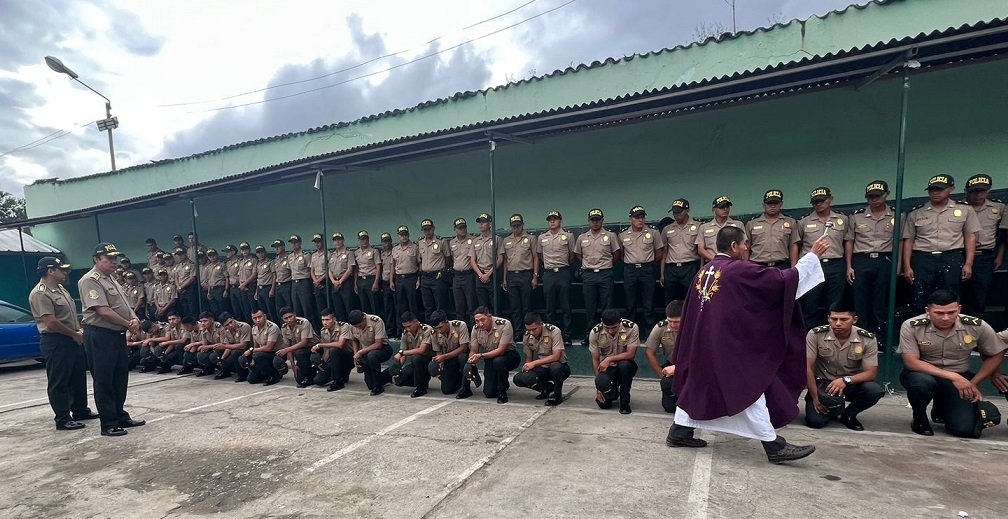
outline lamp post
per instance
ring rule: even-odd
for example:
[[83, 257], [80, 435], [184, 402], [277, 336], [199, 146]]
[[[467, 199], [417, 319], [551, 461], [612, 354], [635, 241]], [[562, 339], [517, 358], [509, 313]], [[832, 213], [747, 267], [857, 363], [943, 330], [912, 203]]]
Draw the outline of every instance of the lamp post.
[[59, 59], [51, 56], [45, 56], [45, 63], [55, 72], [68, 75], [72, 80], [76, 81], [99, 96], [105, 99], [106, 115], [106, 119], [95, 121], [99, 131], [107, 131], [109, 143], [109, 148], [111, 164], [111, 170], [116, 172], [113, 138], [112, 130], [118, 127], [118, 118], [111, 116], [111, 104], [108, 98], [85, 83], [80, 80], [78, 74], [73, 71], [62, 63]]

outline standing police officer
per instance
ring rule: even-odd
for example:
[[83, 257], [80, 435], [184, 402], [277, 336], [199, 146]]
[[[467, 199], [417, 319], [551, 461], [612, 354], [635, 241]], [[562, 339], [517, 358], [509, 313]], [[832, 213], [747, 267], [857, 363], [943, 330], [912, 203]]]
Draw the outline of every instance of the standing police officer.
[[40, 258], [36, 267], [41, 281], [30, 293], [28, 299], [40, 336], [41, 351], [45, 361], [47, 380], [47, 393], [50, 405], [55, 413], [56, 430], [75, 430], [86, 426], [79, 421], [99, 417], [87, 408], [86, 379], [86, 361], [82, 347], [84, 340], [78, 320], [73, 299], [62, 284], [67, 278], [71, 265], [51, 256]]
[[[535, 241], [535, 251], [542, 259], [543, 273], [542, 277], [547, 319], [558, 325], [565, 343], [570, 343], [571, 314], [569, 289], [571, 280], [570, 263], [574, 255], [575, 240], [573, 234], [562, 228], [562, 217], [559, 211], [554, 210], [547, 213], [548, 230], [539, 235]], [[554, 317], [558, 311], [560, 315], [558, 319]]]
[[366, 313], [381, 314], [381, 285], [380, 280], [383, 276], [382, 267], [382, 253], [369, 245], [369, 233], [365, 230], [360, 230], [357, 235], [359, 247], [353, 254], [356, 265], [353, 291], [358, 295], [362, 311]]
[[[291, 271], [292, 284], [291, 295], [293, 305], [291, 309], [295, 315], [310, 319], [317, 314], [315, 309], [313, 293], [313, 282], [311, 268], [311, 254], [303, 250], [301, 237], [294, 233], [288, 240], [293, 250], [287, 257], [287, 265]], [[322, 238], [320, 234], [315, 234], [312, 239], [321, 242]], [[282, 320], [284, 313], [278, 311]], [[324, 260], [322, 264], [324, 270]]]
[[477, 305], [476, 294], [476, 278], [472, 266], [473, 252], [473, 241], [468, 232], [466, 220], [458, 217], [454, 222], [454, 227], [456, 235], [449, 243], [452, 260], [453, 271], [452, 282], [452, 291], [455, 307], [456, 318], [471, 324], [472, 320], [472, 312]]
[[448, 305], [447, 260], [450, 256], [446, 241], [435, 235], [433, 222], [429, 219], [425, 219], [420, 222], [423, 236], [417, 243], [418, 254], [421, 274], [420, 283], [420, 293], [424, 309], [424, 320], [429, 322], [431, 313], [438, 309], [447, 310]]
[[476, 294], [478, 306], [489, 308], [493, 306], [492, 296], [493, 292], [492, 282], [494, 270], [502, 265], [503, 257], [498, 253], [502, 248], [502, 238], [494, 235], [492, 228], [492, 217], [486, 213], [481, 213], [476, 219], [480, 229], [480, 235], [473, 238], [472, 267], [476, 277]]
[[[613, 233], [603, 228], [604, 216], [601, 209], [595, 208], [588, 212], [589, 230], [578, 237], [574, 252], [580, 259], [582, 271], [582, 286], [585, 308], [586, 322], [589, 327], [594, 326], [600, 309], [604, 311], [610, 308], [613, 283], [612, 267], [619, 260], [621, 248], [618, 237]], [[583, 343], [588, 343], [587, 333]]]
[[373, 312], [377, 315], [381, 315], [386, 325], [392, 327], [386, 331], [390, 336], [397, 337], [401, 335], [400, 327], [397, 323], [398, 321], [395, 317], [396, 307], [396, 294], [391, 288], [394, 272], [392, 256], [393, 247], [392, 238], [389, 233], [381, 233], [380, 238], [382, 247], [381, 254], [381, 282], [380, 286], [381, 294], [381, 312]]
[[132, 419], [124, 409], [128, 383], [128, 354], [125, 342], [125, 332], [129, 330], [135, 333], [139, 331], [139, 321], [129, 308], [118, 284], [108, 276], [115, 270], [114, 260], [120, 253], [114, 244], [103, 242], [97, 245], [93, 253], [94, 267], [79, 280], [78, 286], [82, 301], [84, 330], [83, 338], [94, 386], [94, 396], [101, 424], [101, 434], [105, 436], [121, 436], [127, 434], [124, 428], [144, 425], [145, 421]]
[[[226, 310], [224, 296], [227, 286], [227, 265], [220, 261], [218, 252], [214, 249], [208, 249], [207, 253], [208, 263], [205, 270], [205, 274], [201, 279], [201, 283], [205, 285], [210, 311], [216, 315], [218, 315]], [[153, 319], [153, 315], [149, 318]]]
[[289, 259], [283, 240], [276, 240], [271, 244], [275, 251], [274, 268], [276, 275], [275, 306], [274, 312], [271, 315], [275, 316], [273, 322], [279, 325], [281, 323], [279, 309], [286, 307], [293, 307], [292, 290], [292, 271], [289, 264]]
[[537, 287], [539, 275], [538, 255], [535, 249], [534, 240], [532, 236], [524, 230], [524, 222], [521, 214], [513, 214], [510, 218], [512, 233], [503, 238], [503, 247], [498, 252], [503, 258], [505, 267], [503, 274], [502, 288], [508, 294], [513, 323], [518, 322], [519, 326], [514, 330], [516, 342], [521, 337], [524, 328], [521, 319], [531, 308], [531, 294], [533, 289]]
[[845, 257], [847, 265], [847, 281], [853, 285], [853, 304], [858, 320], [863, 320], [863, 328], [880, 337], [884, 336], [887, 324], [888, 307], [887, 302], [892, 262], [892, 240], [896, 216], [887, 203], [889, 189], [886, 181], [874, 180], [866, 186], [867, 207], [859, 209], [851, 215], [845, 245]]
[[813, 207], [813, 212], [801, 219], [797, 225], [798, 229], [792, 240], [792, 250], [791, 257], [793, 261], [812, 250], [813, 244], [822, 236], [828, 234], [828, 248], [824, 254], [819, 257], [826, 280], [800, 298], [806, 328], [810, 329], [826, 323], [828, 310], [841, 301], [846, 287], [845, 248], [844, 244], [848, 236], [849, 218], [832, 210], [833, 197], [828, 187], [817, 187], [810, 192], [810, 202]]
[[346, 249], [344, 235], [338, 231], [332, 235], [334, 249], [329, 257], [327, 274], [332, 285], [332, 308], [339, 320], [345, 321], [349, 313], [356, 305], [354, 301], [354, 279], [357, 265], [354, 253]]
[[781, 214], [783, 195], [782, 190], [772, 189], [765, 192], [763, 199], [763, 213], [746, 223], [745, 229], [750, 241], [750, 260], [764, 266], [785, 269], [791, 266], [791, 244], [797, 229], [796, 221], [791, 217]]
[[276, 286], [276, 273], [274, 261], [268, 258], [264, 245], [257, 245], [255, 249], [257, 260], [256, 290], [255, 297], [255, 304], [252, 310], [260, 309], [268, 316], [271, 321], [275, 321], [279, 318], [276, 314], [275, 302]]
[[689, 206], [689, 201], [682, 197], [673, 201], [672, 206], [669, 212], [673, 214], [674, 221], [665, 226], [662, 230], [663, 238], [666, 246], [664, 256], [664, 267], [659, 276], [659, 284], [664, 287], [666, 303], [676, 300], [684, 299], [699, 269], [700, 259], [696, 244], [700, 223], [690, 217]]
[[967, 203], [974, 209], [979, 221], [979, 228], [972, 277], [964, 282], [963, 293], [963, 303], [965, 314], [982, 317], [986, 308], [987, 297], [992, 281], [994, 271], [1000, 269], [1003, 264], [1005, 249], [1005, 241], [1002, 235], [1008, 227], [1008, 220], [1005, 216], [1005, 204], [997, 200], [988, 199], [988, 192], [992, 185], [991, 176], [984, 174], [978, 174], [967, 180], [965, 187]]
[[712, 260], [717, 252], [716, 241], [718, 232], [725, 226], [733, 226], [745, 231], [745, 226], [741, 221], [730, 218], [731, 208], [733, 204], [728, 196], [721, 195], [715, 198], [712, 203], [712, 211], [714, 215], [714, 219], [700, 225], [695, 243], [698, 253], [704, 262]]
[[238, 250], [235, 245], [229, 244], [224, 247], [226, 268], [226, 286], [223, 296], [228, 302], [228, 308], [231, 313], [240, 314], [241, 310], [241, 295], [239, 287], [239, 273], [241, 261], [238, 255]]
[[631, 227], [619, 234], [623, 254], [624, 270], [624, 288], [626, 300], [626, 316], [633, 320], [637, 319], [638, 309], [644, 314], [639, 321], [647, 328], [652, 321], [654, 292], [658, 276], [655, 266], [661, 263], [664, 250], [664, 244], [661, 233], [652, 227], [645, 225], [646, 212], [643, 206], [633, 206], [630, 212]]
[[186, 251], [176, 248], [175, 253], [176, 266], [175, 264], [175, 275], [173, 280], [176, 286], [178, 304], [187, 315], [195, 315], [198, 311], [198, 290], [196, 284], [196, 264], [189, 260]]
[[419, 287], [418, 273], [419, 269], [419, 249], [417, 245], [411, 242], [408, 226], [403, 225], [398, 227], [399, 245], [392, 248], [391, 257], [391, 267], [392, 277], [390, 281], [390, 289], [395, 295], [397, 316], [409, 311], [415, 315], [419, 313], [417, 294]]
[[239, 319], [247, 323], [251, 321], [251, 312], [257, 307], [256, 296], [256, 281], [258, 273], [258, 266], [256, 257], [252, 255], [250, 244], [242, 241], [239, 245], [241, 256], [238, 274], [240, 297], [241, 311], [232, 313], [240, 317]]

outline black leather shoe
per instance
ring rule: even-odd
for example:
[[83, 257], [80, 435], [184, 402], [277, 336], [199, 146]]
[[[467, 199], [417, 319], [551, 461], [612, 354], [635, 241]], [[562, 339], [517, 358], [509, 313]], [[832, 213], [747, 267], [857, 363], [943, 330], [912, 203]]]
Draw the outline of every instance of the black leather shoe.
[[856, 431], [863, 431], [864, 429], [863, 425], [859, 421], [856, 417], [851, 417], [844, 414], [839, 417], [838, 422], [844, 425], [849, 429]]
[[371, 390], [370, 393], [371, 396], [376, 396], [381, 394], [385, 391], [383, 386], [379, 386]]
[[69, 420], [64, 422], [56, 424], [56, 430], [78, 430], [86, 427], [86, 425], [77, 421]]
[[304, 380], [296, 382], [296, 387], [299, 388], [305, 388], [309, 386], [309, 381], [305, 380]]
[[410, 398], [415, 398], [420, 397], [427, 394], [428, 390], [416, 389], [411, 393]]
[[620, 406], [619, 413], [625, 415], [631, 414], [632, 410], [629, 404], [629, 403], [625, 404], [621, 404]]
[[326, 391], [328, 392], [332, 392], [340, 390], [344, 388], [344, 384], [340, 383], [338, 384], [336, 383], [332, 383], [327, 387]]
[[497, 399], [497, 403], [500, 404], [504, 404], [508, 402], [509, 400], [506, 392], [500, 392], [498, 395]]
[[456, 395], [455, 399], [466, 399], [472, 396], [473, 394], [471, 390], [468, 390], [464, 389], [459, 391]]
[[200, 372], [196, 373], [195, 377], [203, 377], [211, 375], [214, 373], [212, 370], [201, 370]]
[[73, 421], [81, 421], [85, 420], [98, 419], [100, 416], [89, 409], [82, 413], [73, 413]]
[[939, 424], [943, 424], [945, 423], [943, 415], [936, 413], [933, 408], [930, 413], [930, 418], [933, 423]]
[[709, 444], [704, 440], [693, 437], [683, 438], [674, 438], [671, 436], [667, 436], [666, 441], [666, 446], [676, 448], [680, 447], [695, 448], [701, 448], [705, 447]]
[[787, 443], [784, 447], [773, 453], [767, 452], [768, 461], [772, 463], [777, 464], [787, 461], [792, 461], [804, 458], [812, 454], [815, 450], [815, 445], [800, 446]]
[[547, 406], [555, 406], [559, 405], [562, 401], [562, 398], [560, 398], [553, 396], [555, 397], [550, 397], [545, 401], [544, 405]]
[[183, 367], [178, 373], [178, 375], [185, 375], [190, 374], [194, 372], [194, 369], [191, 367]]
[[145, 420], [138, 420], [130, 419], [123, 422], [119, 425], [124, 428], [137, 427], [145, 425]]
[[269, 378], [263, 383], [264, 386], [268, 386], [273, 385], [277, 383], [281, 380], [279, 377], [274, 376]]
[[171, 368], [169, 367], [165, 367], [161, 368], [155, 373], [160, 374], [166, 374], [171, 372]]
[[221, 372], [222, 373], [219, 373], [214, 376], [214, 380], [218, 380], [230, 377], [230, 374]]
[[120, 427], [110, 427], [102, 429], [100, 434], [103, 436], [123, 436], [127, 434], [126, 430]]
[[543, 400], [549, 398], [553, 390], [553, 383], [548, 383], [536, 397], [537, 400]]
[[247, 382], [247, 376], [239, 376], [235, 381], [236, 383]]
[[597, 404], [600, 409], [608, 409], [611, 407], [612, 403], [613, 402], [609, 401], [595, 399], [596, 404]]
[[914, 433], [925, 436], [934, 436], [934, 431], [929, 423], [922, 422], [920, 423], [913, 423], [911, 428]]
[[144, 366], [139, 369], [139, 373], [146, 373], [152, 371], [153, 369], [146, 366]]

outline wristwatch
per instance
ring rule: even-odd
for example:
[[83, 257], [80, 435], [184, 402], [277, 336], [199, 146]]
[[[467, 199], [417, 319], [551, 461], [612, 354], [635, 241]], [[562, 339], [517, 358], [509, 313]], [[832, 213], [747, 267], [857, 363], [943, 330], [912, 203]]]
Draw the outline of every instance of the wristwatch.
[[851, 384], [852, 382], [852, 378], [849, 376], [846, 376], [842, 377], [842, 379], [845, 384]]
[[398, 351], [398, 355], [402, 356], [403, 354], [404, 356], [404, 351], [405, 350], [401, 349]]

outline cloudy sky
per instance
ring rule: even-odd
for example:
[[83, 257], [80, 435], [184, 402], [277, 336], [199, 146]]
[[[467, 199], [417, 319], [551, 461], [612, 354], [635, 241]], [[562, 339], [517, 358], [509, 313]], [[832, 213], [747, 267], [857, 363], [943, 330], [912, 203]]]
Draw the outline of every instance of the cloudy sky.
[[[460, 91], [480, 89], [582, 63], [661, 49], [694, 41], [699, 26], [732, 28], [730, 0], [411, 0], [271, 1], [182, 0], [143, 2], [120, 0], [0, 0], [0, 189], [21, 196], [24, 186], [42, 178], [66, 178], [110, 170], [107, 137], [96, 129], [93, 121], [104, 118], [103, 100], [67, 77], [49, 70], [42, 59], [49, 54], [60, 59], [92, 87], [110, 98], [120, 126], [114, 133], [118, 168], [160, 159], [180, 157], [234, 143], [349, 120], [395, 108], [403, 108]], [[737, 0], [735, 23], [740, 31], [839, 9], [856, 0]]]

